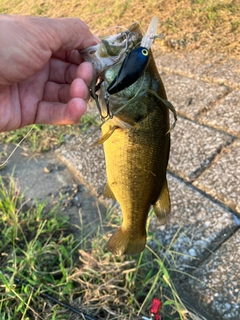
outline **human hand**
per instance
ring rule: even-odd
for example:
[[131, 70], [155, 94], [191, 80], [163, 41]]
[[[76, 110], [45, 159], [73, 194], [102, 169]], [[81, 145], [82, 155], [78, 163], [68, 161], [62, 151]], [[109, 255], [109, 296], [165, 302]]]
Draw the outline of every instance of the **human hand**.
[[0, 19], [0, 131], [8, 131], [17, 129], [30, 124], [70, 124], [78, 122], [87, 107], [86, 103], [89, 97], [88, 87], [94, 75], [92, 63], [83, 62], [78, 50], [98, 43], [98, 39], [93, 36], [84, 22], [75, 18], [66, 18], [60, 19], [33, 17], [5, 16], [1, 14]]

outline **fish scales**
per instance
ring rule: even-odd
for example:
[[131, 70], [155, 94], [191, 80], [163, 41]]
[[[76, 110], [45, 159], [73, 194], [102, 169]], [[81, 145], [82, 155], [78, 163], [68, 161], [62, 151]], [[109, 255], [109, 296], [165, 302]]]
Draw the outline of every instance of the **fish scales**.
[[[123, 221], [122, 225], [109, 241], [107, 246], [108, 250], [118, 255], [125, 254], [135, 254], [139, 253], [144, 249], [146, 241], [146, 222], [150, 206], [156, 202], [166, 182], [166, 172], [168, 160], [170, 144], [169, 123], [169, 110], [165, 106], [160, 104], [159, 100], [147, 93], [145, 99], [141, 99], [135, 107], [136, 108], [135, 115], [138, 115], [137, 110], [144, 108], [147, 112], [147, 116], [138, 122], [130, 129], [117, 128], [112, 134], [104, 143], [104, 149], [108, 181], [105, 195], [115, 198], [120, 204], [123, 217]], [[159, 96], [166, 99], [165, 91], [154, 62], [152, 59], [151, 64], [146, 71], [154, 81], [153, 86], [158, 86], [157, 92]], [[156, 214], [161, 218], [169, 214], [170, 208], [170, 202], [168, 192], [164, 198], [167, 208]], [[103, 125], [102, 130], [103, 137], [112, 128], [111, 119]], [[125, 121], [128, 107], [125, 108], [123, 117]]]

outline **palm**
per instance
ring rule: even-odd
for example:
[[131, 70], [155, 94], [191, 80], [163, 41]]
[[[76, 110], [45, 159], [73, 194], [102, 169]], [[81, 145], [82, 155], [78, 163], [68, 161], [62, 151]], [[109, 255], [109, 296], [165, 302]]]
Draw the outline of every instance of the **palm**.
[[34, 123], [37, 117], [37, 113], [40, 101], [42, 101], [44, 96], [45, 89], [49, 75], [49, 62], [42, 70], [38, 72], [34, 75], [27, 79], [17, 84], [14, 84], [8, 87], [8, 102], [5, 108], [6, 114], [8, 109], [12, 110], [12, 114], [8, 121], [10, 127], [15, 129], [21, 127]]
[[[33, 123], [44, 124], [68, 124], [78, 122], [80, 118], [86, 109], [86, 103], [89, 93], [88, 86], [93, 78], [93, 68], [91, 64], [83, 62], [79, 54], [78, 49], [95, 44], [95, 40], [85, 24], [78, 19], [54, 19], [30, 17], [2, 16], [0, 20], [0, 43], [4, 44], [0, 53], [0, 131], [10, 131]], [[18, 46], [14, 46], [17, 41]]]

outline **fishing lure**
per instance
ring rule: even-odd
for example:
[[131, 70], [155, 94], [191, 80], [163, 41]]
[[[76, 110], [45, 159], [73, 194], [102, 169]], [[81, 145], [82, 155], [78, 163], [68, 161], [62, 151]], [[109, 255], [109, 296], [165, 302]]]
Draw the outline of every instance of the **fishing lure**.
[[151, 21], [146, 33], [142, 39], [140, 47], [133, 50], [128, 54], [124, 60], [122, 65], [117, 75], [108, 87], [107, 90], [108, 93], [111, 94], [117, 93], [135, 83], [141, 76], [144, 72], [148, 64], [149, 60], [149, 50], [156, 37], [156, 34], [158, 26], [158, 19], [155, 15]]
[[114, 94], [120, 92], [134, 83], [139, 79], [144, 72], [148, 64], [149, 60], [149, 52], [147, 48], [145, 47], [140, 46], [129, 53], [124, 60], [118, 73], [114, 80], [113, 80], [109, 86], [108, 85], [107, 92], [110, 94]]

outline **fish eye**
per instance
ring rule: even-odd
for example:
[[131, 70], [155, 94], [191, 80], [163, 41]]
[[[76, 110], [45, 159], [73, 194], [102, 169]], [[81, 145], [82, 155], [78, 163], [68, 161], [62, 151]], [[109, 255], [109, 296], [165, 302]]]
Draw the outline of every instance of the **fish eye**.
[[143, 49], [142, 52], [142, 53], [144, 56], [148, 56], [148, 50], [147, 49]]

